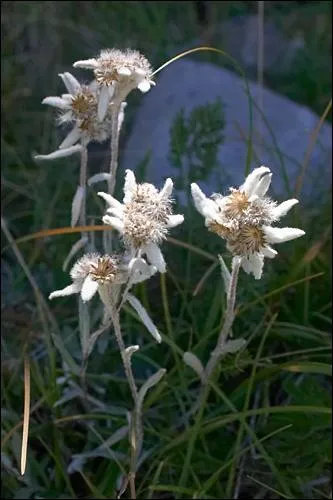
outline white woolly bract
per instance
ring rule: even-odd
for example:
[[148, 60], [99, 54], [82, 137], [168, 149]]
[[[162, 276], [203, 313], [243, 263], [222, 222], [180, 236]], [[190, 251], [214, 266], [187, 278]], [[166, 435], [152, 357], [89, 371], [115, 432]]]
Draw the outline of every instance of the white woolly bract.
[[110, 225], [120, 232], [126, 247], [130, 249], [134, 254], [139, 251], [146, 255], [149, 262], [153, 265], [161, 272], [165, 272], [165, 264], [163, 256], [160, 251], [159, 246], [166, 237], [170, 228], [178, 225], [183, 222], [183, 215], [172, 215], [172, 202], [171, 195], [173, 184], [171, 179], [167, 179], [163, 188], [159, 191], [150, 183], [137, 184], [134, 174], [131, 170], [127, 170], [125, 175], [124, 192], [124, 196], [122, 204], [108, 193], [99, 192], [98, 195], [102, 197], [108, 205], [107, 214], [103, 218], [103, 222]]
[[265, 257], [274, 258], [277, 252], [269, 245], [294, 239], [304, 235], [304, 231], [294, 228], [281, 228], [271, 227], [272, 223], [276, 222], [290, 210], [298, 201], [294, 199], [287, 200], [279, 205], [266, 195], [271, 182], [272, 176], [269, 168], [261, 166], [250, 173], [243, 184], [238, 189], [230, 188], [230, 195], [224, 196], [215, 193], [209, 200], [195, 183], [191, 185], [193, 200], [198, 211], [204, 216], [206, 226], [221, 237], [226, 240], [228, 250], [235, 256], [242, 257], [242, 266], [245, 272], [253, 274], [256, 279], [261, 279]]
[[[101, 51], [99, 56], [93, 59], [78, 61], [74, 63], [74, 67], [80, 67], [93, 70], [97, 83], [100, 87], [98, 107], [98, 118], [101, 122], [106, 115], [107, 108], [111, 100], [119, 105], [124, 100], [131, 91], [137, 88], [142, 92], [147, 92], [154, 83], [151, 79], [152, 70], [149, 62], [140, 52], [133, 50], [105, 49]], [[123, 116], [123, 107], [119, 115], [118, 127], [121, 127]]]

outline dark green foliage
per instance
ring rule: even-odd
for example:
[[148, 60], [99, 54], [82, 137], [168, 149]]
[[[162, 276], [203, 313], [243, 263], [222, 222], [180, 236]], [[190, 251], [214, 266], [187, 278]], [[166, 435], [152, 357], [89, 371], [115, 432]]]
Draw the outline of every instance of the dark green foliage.
[[[186, 459], [196, 425], [193, 419], [185, 426], [181, 420], [196, 398], [199, 384], [196, 374], [182, 362], [182, 352], [190, 350], [206, 363], [223, 323], [225, 297], [218, 265], [198, 288], [201, 279], [215, 261], [195, 252], [203, 248], [214, 256], [222, 252], [228, 267], [231, 263], [221, 239], [205, 229], [202, 218], [190, 205], [186, 214], [186, 223], [171, 234], [187, 247], [166, 243], [163, 248], [168, 264], [165, 296], [158, 275], [134, 290], [163, 334], [163, 343], [157, 346], [128, 309], [121, 315], [126, 344], [140, 343], [141, 349], [132, 360], [139, 387], [159, 366], [168, 369], [163, 381], [150, 392], [144, 407], [145, 449], [148, 453], [137, 475], [138, 498], [225, 498], [231, 470], [240, 484], [238, 498], [331, 498], [331, 395], [331, 210], [327, 200], [295, 213], [287, 224], [306, 229], [306, 238], [279, 246], [279, 257], [265, 264], [265, 276], [257, 283], [242, 272], [237, 300], [237, 316], [233, 330], [234, 338], [245, 338], [248, 346], [238, 355], [229, 355], [222, 360], [200, 423], [188, 466]], [[121, 472], [128, 472], [128, 442], [126, 437], [108, 446], [108, 439], [127, 424], [126, 412], [132, 403], [112, 331], [105, 331], [95, 346], [87, 368], [88, 399], [82, 397], [78, 368], [81, 362], [76, 299], [72, 297], [47, 304], [55, 322], [51, 321], [35, 295], [17, 259], [2, 233], [1, 275], [2, 299], [1, 427], [2, 431], [2, 497], [6, 499], [36, 498], [116, 498]], [[23, 2], [3, 2], [2, 75], [2, 215], [15, 239], [42, 229], [69, 226], [70, 205], [78, 179], [78, 158], [40, 165], [32, 161], [31, 152], [50, 152], [60, 142], [52, 112], [41, 107], [41, 98], [62, 92], [56, 73], [70, 70], [73, 61], [93, 56], [102, 46], [135, 47], [144, 52], [156, 68], [199, 35], [193, 2]], [[305, 34], [306, 45], [288, 76], [265, 75], [265, 83], [322, 114], [331, 94], [330, 37], [331, 2], [265, 2], [265, 15], [274, 17], [288, 34], [299, 29]], [[210, 102], [187, 115], [180, 110], [170, 136], [170, 156], [179, 188], [204, 179], [216, 166], [217, 148], [223, 143], [224, 115], [222, 102]], [[63, 261], [77, 235], [61, 235], [18, 243], [19, 249], [43, 296], [67, 283], [68, 275], [62, 271]], [[23, 352], [29, 354], [31, 373], [31, 410], [27, 468], [24, 478], [19, 473], [23, 407]], [[216, 24], [229, 16], [257, 12], [257, 2], [210, 2]], [[133, 94], [129, 101], [124, 141], [141, 96]], [[101, 209], [89, 191], [89, 221], [100, 223]], [[93, 328], [99, 325], [100, 312], [97, 298], [91, 303]], [[276, 314], [258, 360], [257, 353], [268, 322]], [[221, 58], [202, 53], [194, 57], [221, 64]], [[143, 180], [150, 152], [139, 166], [138, 177]], [[240, 447], [236, 450], [237, 434], [244, 425]], [[185, 467], [189, 479], [180, 484]], [[103, 170], [109, 159], [102, 157], [100, 166]]]
[[181, 109], [176, 116], [170, 134], [170, 161], [173, 166], [178, 169], [179, 173], [175, 175], [175, 185], [177, 189], [187, 189], [189, 183], [207, 179], [210, 173], [218, 167], [217, 160], [218, 149], [223, 143], [223, 130], [225, 126], [223, 106], [219, 99], [215, 102], [194, 108], [190, 114], [186, 117], [184, 109]]

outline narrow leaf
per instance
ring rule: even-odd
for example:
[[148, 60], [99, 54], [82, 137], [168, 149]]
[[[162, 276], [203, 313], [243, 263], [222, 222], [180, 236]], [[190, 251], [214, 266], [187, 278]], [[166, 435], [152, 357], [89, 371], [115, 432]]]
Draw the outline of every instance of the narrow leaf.
[[184, 363], [193, 369], [202, 380], [204, 374], [204, 370], [203, 366], [201, 362], [197, 356], [190, 352], [185, 352], [183, 355], [183, 359]]
[[66, 391], [65, 392], [64, 396], [59, 399], [54, 403], [53, 407], [55, 408], [67, 402], [72, 400], [78, 396], [80, 396], [82, 393], [81, 389], [77, 387], [74, 388]]
[[88, 236], [84, 236], [74, 244], [68, 254], [63, 264], [62, 269], [65, 273], [69, 264], [69, 263], [74, 256], [75, 255], [88, 243]]
[[140, 302], [136, 297], [129, 293], [127, 296], [127, 299], [131, 306], [134, 308], [138, 315], [141, 320], [148, 330], [158, 343], [161, 343], [162, 340], [161, 336], [158, 331], [157, 328], [152, 321], [147, 312], [144, 308]]
[[88, 358], [96, 342], [101, 335], [105, 330], [111, 326], [111, 321], [105, 320], [97, 330], [90, 335], [87, 341], [87, 350], [85, 354], [86, 357]]
[[143, 385], [140, 389], [138, 395], [138, 406], [141, 410], [145, 396], [149, 389], [150, 389], [154, 386], [159, 382], [166, 372], [166, 369], [160, 369], [160, 370], [151, 376]]
[[125, 355], [129, 362], [131, 362], [131, 358], [134, 353], [139, 350], [139, 346], [137, 345], [132, 345], [134, 346], [130, 346], [125, 349]]
[[222, 256], [223, 255], [218, 255], [219, 260], [221, 268], [221, 274], [223, 279], [225, 290], [226, 295], [227, 295], [229, 290], [231, 278], [231, 276], [230, 272], [227, 267]]
[[246, 345], [246, 340], [241, 338], [238, 339], [230, 340], [226, 342], [222, 350], [223, 354], [230, 353], [236, 353]]
[[78, 144], [75, 145], [64, 149], [58, 149], [51, 153], [45, 155], [41, 155], [35, 154], [33, 156], [34, 160], [38, 161], [39, 160], [51, 160], [66, 157], [78, 152], [81, 152], [82, 148], [82, 146]]
[[80, 371], [78, 366], [69, 352], [66, 348], [63, 340], [60, 336], [55, 334], [51, 332], [51, 335], [55, 346], [61, 355], [63, 360], [67, 363], [71, 370], [74, 374], [79, 374]]
[[96, 183], [104, 181], [109, 181], [109, 180], [111, 177], [112, 176], [108, 173], [99, 173], [92, 176], [88, 179], [87, 183], [89, 187]]
[[73, 455], [73, 458], [67, 469], [69, 474], [81, 469], [87, 459], [97, 457], [112, 458], [115, 460], [120, 460], [126, 457], [121, 453], [113, 451], [110, 447], [117, 443], [122, 439], [128, 434], [128, 427], [127, 425], [118, 429], [101, 445], [91, 451]]
[[23, 429], [22, 439], [21, 456], [21, 475], [24, 475], [26, 467], [27, 452], [28, 440], [29, 429], [30, 415], [30, 366], [29, 359], [26, 354], [24, 361], [24, 406]]
[[74, 227], [77, 223], [79, 219], [80, 216], [82, 203], [85, 195], [85, 188], [79, 185], [74, 196], [72, 204], [71, 219], [71, 226]]
[[305, 362], [299, 361], [301, 362], [291, 362], [284, 364], [280, 365], [281, 369], [293, 372], [304, 373], [312, 373], [326, 375], [332, 377], [332, 365], [324, 363], [318, 362]]

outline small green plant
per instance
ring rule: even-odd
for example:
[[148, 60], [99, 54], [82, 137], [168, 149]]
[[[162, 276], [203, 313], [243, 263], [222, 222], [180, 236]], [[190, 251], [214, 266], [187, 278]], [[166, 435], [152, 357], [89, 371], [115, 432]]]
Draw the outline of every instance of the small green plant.
[[213, 172], [218, 166], [217, 156], [219, 147], [223, 144], [224, 137], [223, 132], [225, 124], [223, 105], [220, 99], [215, 100], [217, 101], [205, 105], [196, 107], [186, 116], [184, 108], [179, 111], [176, 116], [173, 123], [170, 134], [170, 154], [169, 158], [171, 163], [178, 171], [175, 175], [175, 185], [176, 189], [188, 191], [190, 182], [206, 180], [211, 172]]

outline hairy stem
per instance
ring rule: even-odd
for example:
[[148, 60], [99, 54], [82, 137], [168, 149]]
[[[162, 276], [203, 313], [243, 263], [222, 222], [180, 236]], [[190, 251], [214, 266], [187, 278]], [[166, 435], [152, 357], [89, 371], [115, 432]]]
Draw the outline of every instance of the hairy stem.
[[[81, 203], [79, 221], [80, 226], [86, 226], [86, 194], [87, 172], [88, 156], [87, 145], [84, 143], [82, 143], [81, 157], [80, 164], [80, 176], [79, 183], [81, 188], [83, 188], [83, 197]], [[87, 387], [85, 378], [85, 374], [87, 363], [86, 355], [85, 351], [85, 347], [83, 344], [82, 347], [83, 353], [80, 374], [81, 386], [83, 391], [86, 396], [87, 393]], [[86, 308], [86, 312], [89, 318], [89, 312], [87, 304], [83, 304], [81, 309], [79, 306], [79, 315], [82, 314], [82, 307], [83, 308]], [[82, 331], [83, 326], [80, 320], [80, 337], [85, 339], [83, 343], [86, 341], [85, 336]], [[87, 238], [87, 233], [82, 231], [81, 238]]]
[[122, 335], [120, 327], [119, 319], [119, 315], [115, 308], [112, 308], [112, 315], [111, 319], [114, 327], [114, 331], [122, 359], [126, 376], [127, 378], [130, 389], [134, 403], [136, 404], [137, 398], [137, 390], [132, 370], [131, 365], [125, 353], [125, 346]]
[[119, 114], [121, 107], [121, 103], [114, 102], [113, 106], [112, 115], [111, 145], [111, 149], [110, 172], [110, 177], [108, 183], [108, 189], [110, 194], [113, 195], [115, 187], [117, 167], [118, 165], [119, 141]]
[[129, 477], [130, 491], [131, 499], [136, 499], [136, 495], [135, 478], [135, 474], [131, 473], [130, 472]]
[[129, 359], [125, 353], [125, 345], [123, 341], [119, 320], [119, 314], [115, 307], [112, 307], [112, 318], [111, 316], [115, 334], [120, 351], [124, 366], [125, 371], [134, 403], [134, 408], [132, 412], [131, 419], [130, 441], [131, 449], [129, 479], [131, 499], [136, 499], [135, 481], [137, 460], [140, 449], [140, 443], [142, 438], [141, 427], [141, 421], [139, 413], [137, 410], [138, 402], [138, 394], [132, 369]]
[[[80, 187], [84, 188], [84, 193], [81, 205], [80, 215], [80, 219], [79, 219], [81, 227], [82, 226], [86, 226], [86, 194], [85, 189], [86, 191], [87, 175], [87, 171], [88, 155], [87, 146], [84, 144], [82, 144], [81, 156], [80, 171]], [[82, 236], [85, 236], [85, 233], [82, 233]]]
[[230, 282], [227, 298], [227, 307], [225, 320], [216, 345], [215, 349], [212, 351], [211, 356], [205, 368], [201, 383], [201, 386], [198, 398], [184, 417], [181, 422], [181, 425], [188, 421], [191, 416], [195, 415], [200, 408], [204, 405], [209, 393], [209, 387], [207, 393], [206, 389], [209, 384], [210, 379], [223, 352], [224, 346], [231, 329], [235, 315], [235, 306], [238, 277], [241, 261], [235, 258], [233, 262], [232, 272]]
[[231, 329], [234, 320], [235, 314], [236, 290], [237, 290], [238, 276], [241, 263], [240, 259], [234, 257], [231, 276], [229, 289], [227, 299], [227, 305], [226, 314], [223, 326], [218, 339], [215, 349], [212, 351], [211, 356], [206, 366], [205, 371], [205, 377], [206, 383], [213, 372], [218, 362], [223, 351], [224, 346]]
[[235, 314], [235, 305], [238, 276], [241, 263], [241, 259], [234, 258], [233, 262], [232, 271], [227, 299], [227, 309], [224, 323], [215, 348], [206, 366], [202, 380], [199, 396], [197, 400], [187, 414], [186, 417], [189, 418], [196, 413], [194, 428], [190, 443], [188, 447], [182, 474], [179, 485], [182, 486], [186, 486], [188, 475], [188, 471], [199, 429], [202, 419], [205, 406], [209, 396], [210, 388], [209, 382], [211, 377], [213, 374], [220, 357], [223, 353], [223, 349], [234, 320]]
[[121, 330], [119, 316], [119, 311], [116, 307], [116, 304], [107, 287], [100, 287], [99, 292], [102, 301], [111, 318], [111, 320], [123, 363], [125, 372], [132, 396], [134, 404], [134, 408], [132, 411], [131, 417], [130, 434], [129, 433], [131, 449], [130, 464], [130, 469], [128, 477], [132, 499], [136, 499], [135, 482], [136, 469], [138, 456], [140, 452], [142, 440], [142, 436], [141, 413], [139, 409], [138, 393], [131, 365], [130, 358], [126, 355], [125, 346]]

